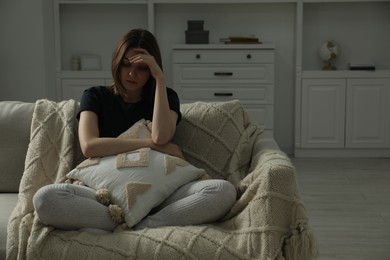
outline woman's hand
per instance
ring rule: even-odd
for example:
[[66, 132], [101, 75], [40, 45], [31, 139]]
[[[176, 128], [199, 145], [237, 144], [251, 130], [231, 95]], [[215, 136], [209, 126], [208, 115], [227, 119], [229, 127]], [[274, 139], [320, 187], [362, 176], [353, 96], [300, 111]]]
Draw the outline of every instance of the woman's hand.
[[164, 75], [161, 68], [160, 67], [157, 63], [154, 57], [148, 53], [145, 49], [139, 48], [135, 48], [132, 50], [139, 53], [135, 55], [128, 59], [132, 63], [142, 63], [147, 64], [149, 68], [152, 76], [156, 79], [156, 81], [160, 79], [164, 79]]
[[164, 145], [153, 145], [151, 148], [157, 151], [174, 156], [178, 157], [184, 160], [185, 160], [184, 156], [180, 148], [175, 144], [171, 143], [168, 143]]

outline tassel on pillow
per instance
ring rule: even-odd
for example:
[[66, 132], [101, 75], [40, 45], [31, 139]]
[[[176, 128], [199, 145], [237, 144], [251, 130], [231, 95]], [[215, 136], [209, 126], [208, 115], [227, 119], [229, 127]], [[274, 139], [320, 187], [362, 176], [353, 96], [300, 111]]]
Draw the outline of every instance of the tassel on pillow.
[[117, 205], [113, 204], [110, 204], [108, 208], [109, 208], [109, 212], [111, 217], [113, 221], [119, 224], [123, 223], [125, 222], [123, 213], [122, 208]]
[[100, 189], [96, 191], [96, 197], [97, 201], [106, 206], [109, 206], [110, 204], [110, 193], [108, 189]]

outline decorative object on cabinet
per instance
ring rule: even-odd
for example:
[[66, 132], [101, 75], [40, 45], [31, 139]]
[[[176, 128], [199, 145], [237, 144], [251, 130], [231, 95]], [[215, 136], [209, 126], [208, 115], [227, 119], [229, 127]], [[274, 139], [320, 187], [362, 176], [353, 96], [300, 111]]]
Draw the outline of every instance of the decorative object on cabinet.
[[203, 29], [204, 21], [202, 20], [190, 20], [186, 22], [188, 27], [185, 33], [185, 40], [186, 44], [208, 44], [209, 42], [209, 31]]
[[337, 69], [332, 63], [338, 56], [340, 52], [340, 50], [339, 46], [335, 41], [331, 40], [326, 42], [320, 47], [320, 49], [319, 53], [321, 58], [325, 63], [325, 64], [322, 69], [323, 70], [337, 70]]
[[349, 69], [352, 70], [363, 70], [374, 71], [376, 68], [374, 63], [361, 63], [353, 62], [349, 62], [348, 65]]
[[214, 102], [219, 101], [225, 101], [237, 99], [241, 101], [244, 107], [249, 114], [252, 120], [262, 127], [268, 130], [273, 130], [274, 102], [274, 74], [275, 50], [273, 44], [251, 45], [240, 44], [236, 45], [232, 44], [210, 44], [206, 45], [175, 45], [173, 48], [173, 56], [174, 88], [178, 92], [182, 102], [186, 103], [198, 101]]
[[231, 36], [227, 38], [221, 38], [220, 41], [226, 44], [261, 44], [262, 42], [256, 37], [252, 35], [250, 36]]
[[72, 55], [72, 59], [71, 64], [72, 62], [71, 66], [72, 70], [73, 70], [77, 71], [81, 69], [81, 63], [80, 56], [78, 55]]

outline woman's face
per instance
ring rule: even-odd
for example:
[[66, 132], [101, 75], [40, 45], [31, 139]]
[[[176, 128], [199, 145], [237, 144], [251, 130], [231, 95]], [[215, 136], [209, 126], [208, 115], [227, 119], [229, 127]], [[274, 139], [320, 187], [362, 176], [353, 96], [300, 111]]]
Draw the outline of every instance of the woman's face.
[[121, 62], [121, 73], [120, 71], [121, 78], [121, 82], [125, 89], [129, 97], [131, 96], [134, 98], [139, 98], [142, 92], [142, 89], [149, 79], [150, 75], [150, 71], [148, 65], [144, 63], [138, 63], [134, 64], [129, 62], [130, 58], [139, 53], [130, 48], [125, 54]]

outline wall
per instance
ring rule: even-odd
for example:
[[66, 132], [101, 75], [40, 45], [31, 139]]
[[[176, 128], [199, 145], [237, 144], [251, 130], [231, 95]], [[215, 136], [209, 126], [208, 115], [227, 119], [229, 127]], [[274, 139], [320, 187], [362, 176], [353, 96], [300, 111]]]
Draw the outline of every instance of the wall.
[[54, 86], [54, 70], [51, 70], [51, 66], [45, 66], [53, 60], [51, 41], [45, 41], [51, 32], [43, 33], [47, 30], [50, 30], [50, 1], [8, 0], [0, 0], [0, 30], [1, 34], [0, 39], [0, 100], [16, 100], [33, 102], [37, 99], [54, 97], [47, 84]]

